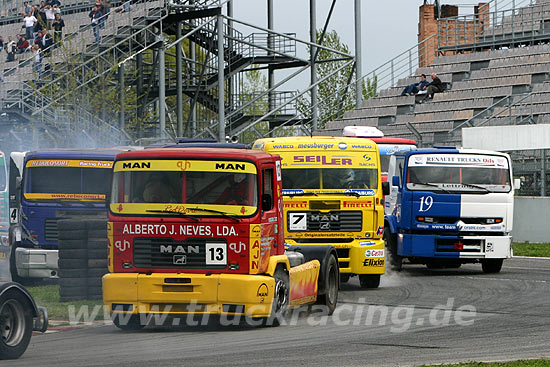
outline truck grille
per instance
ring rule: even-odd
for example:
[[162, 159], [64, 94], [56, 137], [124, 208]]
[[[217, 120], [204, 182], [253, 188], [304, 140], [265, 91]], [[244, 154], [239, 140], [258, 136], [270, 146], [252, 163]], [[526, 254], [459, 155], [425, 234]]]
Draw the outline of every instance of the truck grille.
[[[134, 266], [138, 268], [145, 268], [198, 269], [216, 269], [225, 268], [225, 265], [206, 265], [206, 247], [205, 245], [206, 239], [190, 239], [183, 241], [176, 241], [170, 238], [135, 238], [133, 245]], [[216, 242], [209, 239], [209, 243]], [[222, 243], [225, 241], [217, 241]], [[167, 251], [170, 247], [171, 251]]]
[[45, 239], [47, 241], [57, 241], [58, 239], [58, 230], [57, 221], [59, 221], [55, 218], [49, 218], [45, 219], [45, 229], [44, 227]]
[[[301, 232], [360, 232], [362, 229], [362, 211], [337, 211], [323, 212], [311, 211], [307, 213], [307, 230]], [[287, 228], [291, 228], [290, 224]], [[291, 213], [289, 212], [289, 218]]]

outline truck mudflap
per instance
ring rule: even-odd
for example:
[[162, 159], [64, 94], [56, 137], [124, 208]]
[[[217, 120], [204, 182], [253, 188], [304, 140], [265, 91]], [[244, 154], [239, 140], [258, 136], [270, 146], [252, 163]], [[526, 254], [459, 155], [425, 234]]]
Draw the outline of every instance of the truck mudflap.
[[433, 258], [470, 259], [505, 259], [512, 257], [512, 250], [511, 246], [512, 240], [512, 236], [449, 236], [398, 234], [397, 239], [398, 255], [405, 257], [424, 257]]
[[244, 315], [252, 317], [270, 317], [275, 285], [274, 278], [270, 276], [239, 274], [185, 274], [163, 273], [143, 274], [125, 273], [112, 273], [103, 276], [103, 297], [105, 305], [113, 313], [154, 314], [169, 314], [174, 315], [197, 314], [227, 314]]

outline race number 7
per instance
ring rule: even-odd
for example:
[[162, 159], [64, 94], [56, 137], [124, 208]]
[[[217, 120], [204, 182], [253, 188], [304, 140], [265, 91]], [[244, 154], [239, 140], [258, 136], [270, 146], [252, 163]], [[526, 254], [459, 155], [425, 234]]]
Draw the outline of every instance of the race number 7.
[[429, 211], [433, 204], [433, 197], [429, 196], [424, 197], [424, 196], [420, 198], [420, 207], [419, 212], [425, 212]]
[[289, 230], [295, 231], [306, 230], [307, 230], [307, 214], [305, 213], [289, 213]]

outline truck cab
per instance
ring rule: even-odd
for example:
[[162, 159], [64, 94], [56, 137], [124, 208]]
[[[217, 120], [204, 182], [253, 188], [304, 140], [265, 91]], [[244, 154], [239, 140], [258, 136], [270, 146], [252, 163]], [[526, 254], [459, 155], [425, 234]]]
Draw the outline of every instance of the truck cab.
[[466, 263], [481, 263], [484, 272], [492, 273], [501, 271], [503, 260], [512, 256], [512, 238], [514, 187], [510, 157], [504, 153], [470, 149], [439, 148], [420, 150], [392, 155], [389, 169], [391, 184], [385, 220], [385, 231], [384, 236], [390, 255], [390, 261], [393, 268], [400, 269], [403, 260], [426, 265], [430, 268], [456, 268]]
[[76, 216], [106, 217], [105, 199], [109, 189], [113, 159], [122, 149], [58, 149], [22, 152], [12, 152], [10, 157], [9, 198], [10, 233], [9, 237], [10, 249], [10, 270], [13, 281], [23, 282], [32, 278], [57, 278], [58, 260], [58, 239], [57, 220], [66, 219]]
[[287, 307], [322, 300], [333, 310], [336, 302], [338, 273], [335, 251], [322, 249], [314, 253], [295, 248], [285, 252], [284, 239], [280, 158], [263, 152], [242, 149], [176, 148], [153, 148], [119, 154], [115, 161], [109, 209], [109, 273], [103, 277], [104, 302], [114, 315], [115, 325], [122, 329], [145, 327], [147, 315], [166, 314], [177, 316], [192, 314], [239, 315], [255, 318], [267, 318]]

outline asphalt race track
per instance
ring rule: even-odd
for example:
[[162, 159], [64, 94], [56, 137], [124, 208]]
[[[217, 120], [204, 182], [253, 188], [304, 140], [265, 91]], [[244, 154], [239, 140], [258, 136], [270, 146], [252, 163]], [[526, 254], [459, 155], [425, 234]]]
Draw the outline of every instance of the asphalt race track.
[[110, 325], [93, 326], [43, 335], [34, 336], [25, 355], [17, 361], [2, 361], [0, 366], [133, 366], [314, 366], [409, 365], [479, 360], [487, 361], [550, 357], [550, 260], [515, 258], [506, 262], [500, 274], [482, 274], [480, 265], [467, 265], [459, 269], [430, 271], [420, 266], [407, 266], [403, 272], [383, 277], [380, 290], [360, 291], [357, 278], [342, 286], [338, 308], [333, 318], [321, 316], [303, 316], [294, 318], [298, 325], [273, 328], [256, 328], [237, 326], [222, 327], [214, 326], [148, 328], [139, 332], [123, 332]]

